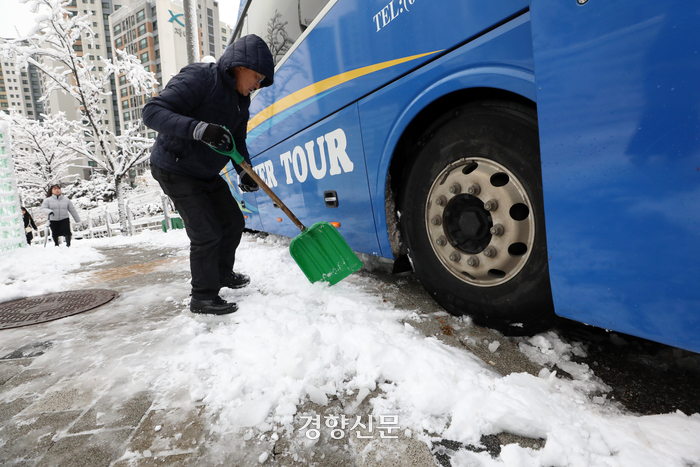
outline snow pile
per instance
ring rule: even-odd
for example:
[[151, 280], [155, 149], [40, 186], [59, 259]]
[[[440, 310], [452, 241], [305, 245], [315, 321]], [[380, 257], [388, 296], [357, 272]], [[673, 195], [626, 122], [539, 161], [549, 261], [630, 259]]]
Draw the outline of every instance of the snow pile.
[[[75, 242], [69, 251], [66, 247], [56, 247], [50, 243], [45, 247], [38, 244], [0, 254], [0, 303], [21, 298], [69, 290], [71, 283], [66, 279], [65, 274], [79, 269], [84, 264], [102, 260], [103, 256], [92, 247]], [[72, 284], [77, 288], [81, 288], [82, 284]]]
[[[189, 286], [186, 279], [147, 284], [118, 298], [118, 313], [96, 310], [86, 320], [58, 321], [47, 330], [54, 342], [52, 351], [35, 359], [66, 362], [59, 371], [81, 371], [86, 385], [112, 384], [126, 395], [149, 389], [164, 405], [185, 395], [195, 401], [203, 401], [214, 420], [210, 429], [223, 433], [250, 428], [269, 434], [289, 426], [300, 405], [308, 400], [324, 406], [333, 396], [344, 400], [350, 411], [368, 397], [375, 415], [397, 415], [401, 428], [428, 442], [442, 438], [478, 446], [481, 435], [506, 433], [547, 440], [541, 451], [508, 444], [495, 460], [487, 452], [458, 451], [451, 461], [454, 467], [478, 465], [537, 466], [680, 466], [700, 464], [700, 416], [679, 413], [651, 416], [632, 416], [598, 395], [602, 387], [587, 367], [570, 362], [569, 357], [584, 350], [562, 342], [554, 333], [543, 334], [522, 342], [522, 350], [575, 376], [573, 380], [558, 378], [555, 371], [544, 370], [538, 378], [522, 372], [501, 377], [466, 350], [449, 347], [401, 323], [414, 312], [399, 309], [366, 290], [364, 278], [355, 276], [332, 287], [322, 283], [310, 284], [287, 253], [288, 241], [277, 237], [259, 238], [246, 234], [237, 255], [237, 270], [251, 275], [251, 286], [241, 290], [224, 289], [222, 296], [239, 304], [237, 313], [221, 317], [192, 315], [187, 309]], [[94, 247], [149, 246], [168, 249], [185, 257], [188, 245], [184, 231], [150, 232], [135, 236], [80, 241], [72, 263], [55, 271], [56, 277], [80, 261], [100, 260]], [[12, 263], [51, 261], [45, 249], [32, 247], [18, 252]], [[22, 269], [25, 284], [38, 284], [47, 279], [41, 269]], [[0, 297], [17, 294], [17, 279], [0, 289]], [[174, 308], [166, 315], [152, 311], [164, 307]], [[187, 265], [185, 260], [177, 266], [186, 278]], [[10, 339], [23, 331], [9, 329]], [[2, 394], [0, 400], [19, 396]], [[64, 285], [75, 279], [66, 276]], [[16, 287], [10, 294], [4, 287]]]

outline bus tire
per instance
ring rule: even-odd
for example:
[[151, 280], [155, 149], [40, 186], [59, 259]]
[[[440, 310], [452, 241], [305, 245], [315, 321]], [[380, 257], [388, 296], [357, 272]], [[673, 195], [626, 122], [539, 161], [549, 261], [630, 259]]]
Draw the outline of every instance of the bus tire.
[[498, 101], [486, 101], [462, 106], [437, 119], [420, 137], [416, 149], [418, 153], [406, 183], [400, 217], [402, 232], [416, 276], [437, 302], [452, 315], [470, 315], [476, 324], [494, 328], [509, 335], [529, 335], [550, 327], [554, 317], [548, 267], [537, 121], [535, 111], [523, 105]]

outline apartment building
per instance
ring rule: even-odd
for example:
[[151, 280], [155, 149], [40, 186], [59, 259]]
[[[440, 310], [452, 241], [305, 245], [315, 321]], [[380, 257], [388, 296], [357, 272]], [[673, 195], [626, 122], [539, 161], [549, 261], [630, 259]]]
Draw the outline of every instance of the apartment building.
[[[122, 4], [109, 18], [111, 34], [115, 48], [123, 49], [138, 57], [146, 68], [155, 73], [159, 84], [157, 92], [162, 90], [172, 76], [178, 73], [180, 69], [187, 65], [187, 53], [183, 3], [177, 0], [136, 0], [128, 5]], [[218, 2], [211, 0], [198, 0], [197, 5], [198, 32], [200, 40], [200, 58], [207, 54], [218, 59], [226, 47], [231, 30], [226, 24], [219, 21]], [[133, 87], [126, 80], [126, 76], [119, 76], [117, 84], [120, 126], [140, 120], [143, 107], [147, 102], [150, 96], [136, 96]], [[156, 133], [146, 128], [142, 128], [145, 135], [154, 138]]]
[[[41, 91], [39, 73], [34, 65], [30, 65], [29, 70], [17, 72], [14, 60], [3, 57], [0, 62], [0, 110], [8, 112], [13, 109], [26, 117], [34, 119], [40, 119], [40, 114], [45, 112], [43, 105], [39, 100], [42, 94]], [[0, 38], [0, 44], [6, 40]]]

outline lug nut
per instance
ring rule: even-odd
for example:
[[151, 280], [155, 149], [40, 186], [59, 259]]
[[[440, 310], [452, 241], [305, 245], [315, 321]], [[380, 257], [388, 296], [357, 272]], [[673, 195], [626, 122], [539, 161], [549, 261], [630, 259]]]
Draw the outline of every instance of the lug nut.
[[484, 256], [488, 257], [489, 258], [493, 258], [497, 255], [497, 251], [494, 247], [490, 246], [483, 251]]
[[454, 184], [450, 186], [448, 190], [451, 194], [456, 195], [460, 193], [461, 193], [461, 187], [459, 183], [454, 183]]
[[476, 267], [479, 265], [479, 261], [478, 257], [474, 256], [470, 256], [467, 260], [467, 264], [472, 267]]
[[447, 243], [446, 239], [443, 235], [436, 240], [436, 244], [439, 246], [445, 246]]
[[460, 261], [461, 257], [460, 253], [459, 253], [455, 251], [450, 254], [449, 258], [451, 261], [458, 262]]
[[435, 203], [439, 206], [445, 206], [447, 202], [447, 199], [442, 194], [435, 199]]
[[499, 236], [503, 235], [504, 231], [504, 227], [500, 224], [496, 224], [490, 229], [490, 233], [495, 236]]
[[495, 211], [498, 209], [498, 205], [497, 200], [493, 199], [484, 203], [484, 209], [488, 211]]
[[467, 188], [466, 193], [476, 196], [479, 195], [480, 191], [480, 186], [477, 184], [473, 184]]
[[436, 215], [430, 221], [432, 225], [438, 226], [442, 224], [442, 217], [438, 215]]

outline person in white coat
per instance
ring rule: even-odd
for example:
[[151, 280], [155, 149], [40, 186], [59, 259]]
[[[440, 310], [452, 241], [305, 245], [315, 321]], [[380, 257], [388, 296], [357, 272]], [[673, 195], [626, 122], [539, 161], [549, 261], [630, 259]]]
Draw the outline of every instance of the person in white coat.
[[65, 236], [67, 247], [70, 247], [72, 235], [70, 227], [69, 213], [76, 222], [80, 222], [80, 217], [72, 202], [61, 193], [61, 189], [59, 185], [53, 185], [48, 189], [47, 197], [43, 202], [41, 208], [47, 213], [53, 240], [55, 245], [59, 247], [59, 236]]

